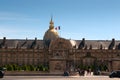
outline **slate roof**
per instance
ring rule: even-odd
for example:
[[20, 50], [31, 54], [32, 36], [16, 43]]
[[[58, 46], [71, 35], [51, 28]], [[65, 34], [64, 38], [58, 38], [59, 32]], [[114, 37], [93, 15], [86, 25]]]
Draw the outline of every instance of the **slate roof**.
[[[112, 40], [85, 40], [85, 43], [89, 49], [90, 45], [92, 45], [92, 49], [99, 49], [102, 44], [103, 48], [104, 49], [108, 49], [109, 45], [110, 45]], [[115, 49], [115, 48], [118, 44], [119, 46], [120, 40], [116, 40], [115, 43], [114, 47], [112, 48]], [[82, 40], [76, 40], [76, 41], [77, 44], [75, 45], [79, 46], [79, 45]]]
[[[38, 49], [43, 49], [44, 47], [43, 40], [34, 40], [36, 39], [31, 40], [27, 39], [29, 40], [25, 39], [6, 39], [4, 44], [3, 41], [4, 43], [4, 39], [0, 39], [0, 48], [14, 48], [29, 49], [33, 48]], [[104, 49], [108, 49], [109, 46], [112, 40], [85, 40], [85, 46], [86, 44], [88, 49], [90, 46], [91, 45], [92, 45], [92, 49], [99, 49], [101, 44], [103, 48]], [[116, 46], [120, 44], [120, 40], [115, 40], [115, 44], [113, 48], [114, 50]], [[74, 40], [76, 43], [77, 49], [79, 45], [82, 40]]]
[[30, 49], [28, 48], [34, 48], [32, 47], [42, 49], [44, 47], [43, 42], [43, 40], [37, 40], [35, 44], [35, 40], [31, 40], [19, 39], [6, 39], [6, 40], [5, 42], [3, 46], [2, 42], [3, 44], [3, 39], [0, 39], [0, 46], [3, 48], [7, 47], [8, 48], [18, 48], [16, 47], [23, 49], [28, 49], [26, 48]]

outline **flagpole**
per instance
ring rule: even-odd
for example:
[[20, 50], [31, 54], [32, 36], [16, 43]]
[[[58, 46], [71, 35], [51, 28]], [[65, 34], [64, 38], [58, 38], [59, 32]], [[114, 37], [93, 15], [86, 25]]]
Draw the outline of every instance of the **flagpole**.
[[61, 29], [59, 25], [58, 28], [60, 31], [59, 30], [60, 34], [60, 38], [61, 36]]
[[61, 36], [61, 30], [60, 26], [56, 27], [55, 26], [55, 31], [56, 29], [59, 33], [60, 38]]
[[61, 30], [59, 31], [60, 33], [60, 38], [61, 36]]

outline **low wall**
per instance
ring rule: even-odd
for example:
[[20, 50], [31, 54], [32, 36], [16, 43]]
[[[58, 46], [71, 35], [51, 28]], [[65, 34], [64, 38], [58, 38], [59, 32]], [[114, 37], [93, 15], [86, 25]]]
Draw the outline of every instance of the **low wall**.
[[101, 72], [101, 75], [107, 76], [111, 73], [109, 72], [103, 72], [105, 71]]
[[[56, 72], [52, 73], [48, 72], [36, 71], [6, 71], [5, 74], [5, 76], [63, 76], [63, 73], [54, 73]], [[109, 72], [101, 72], [100, 76], [101, 75], [107, 76], [111, 73]], [[71, 76], [80, 75], [77, 73], [70, 73]]]
[[47, 72], [33, 71], [6, 71], [5, 74], [5, 76], [62, 76], [64, 74], [52, 73]]

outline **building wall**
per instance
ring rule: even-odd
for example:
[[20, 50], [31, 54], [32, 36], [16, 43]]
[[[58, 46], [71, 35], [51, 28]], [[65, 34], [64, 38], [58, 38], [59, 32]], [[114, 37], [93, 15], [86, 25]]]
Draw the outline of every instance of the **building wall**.
[[15, 64], [24, 65], [22, 64], [30, 65], [34, 65], [43, 64], [44, 61], [44, 57], [43, 50], [31, 50], [33, 49], [29, 50], [23, 50], [9, 49], [1, 49], [0, 52], [0, 65], [11, 64]]
[[[91, 66], [94, 62], [94, 60], [97, 65], [99, 65], [106, 64], [108, 68], [109, 70], [110, 68], [110, 71], [115, 69], [119, 69], [118, 64], [119, 65], [120, 61], [118, 60], [115, 61], [114, 59], [113, 63], [112, 60], [114, 58], [120, 59], [120, 50], [83, 50], [73, 49], [60, 51], [62, 50], [58, 49], [52, 51], [41, 49], [35, 49], [37, 50], [31, 49], [24, 49], [26, 50], [18, 49], [20, 50], [16, 49], [0, 49], [0, 64], [1, 66], [7, 64], [14, 64], [25, 65], [23, 64], [30, 65], [34, 65], [45, 64], [49, 65], [49, 62], [50, 60], [53, 56], [56, 50], [58, 53], [58, 51], [62, 53], [59, 54], [65, 54], [65, 56], [64, 60], [66, 60], [66, 65], [69, 64], [71, 64], [75, 66], [79, 66], [81, 64], [86, 65], [91, 64]], [[111, 61], [112, 63], [112, 67], [111, 65]], [[115, 66], [113, 65], [117, 65], [118, 66]]]

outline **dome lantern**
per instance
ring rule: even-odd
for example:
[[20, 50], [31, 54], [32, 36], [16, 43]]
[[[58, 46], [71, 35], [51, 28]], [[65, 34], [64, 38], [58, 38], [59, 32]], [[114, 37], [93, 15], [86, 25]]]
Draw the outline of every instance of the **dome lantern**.
[[52, 16], [51, 19], [49, 29], [54, 29], [54, 22], [52, 20]]
[[49, 47], [49, 45], [51, 41], [56, 39], [59, 38], [58, 32], [54, 29], [54, 23], [52, 19], [52, 17], [50, 21], [49, 29], [45, 32], [43, 40], [45, 41], [45, 45], [46, 43]]

